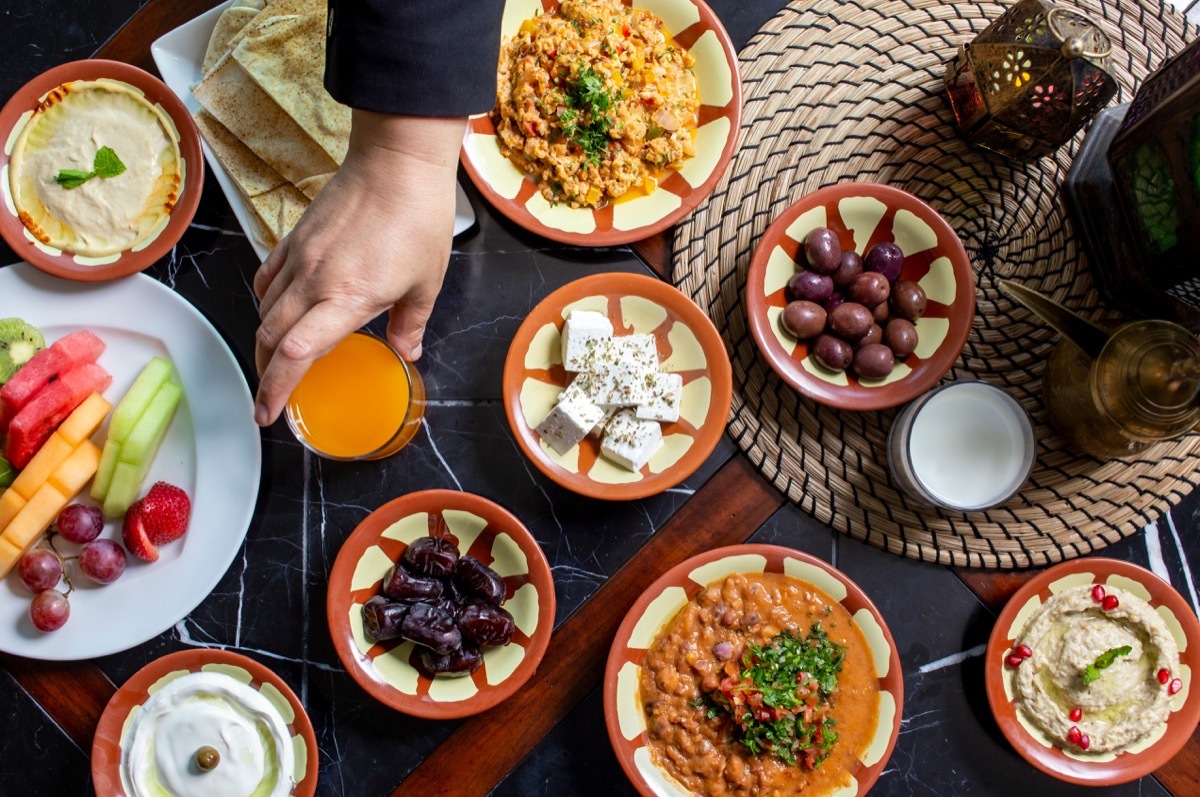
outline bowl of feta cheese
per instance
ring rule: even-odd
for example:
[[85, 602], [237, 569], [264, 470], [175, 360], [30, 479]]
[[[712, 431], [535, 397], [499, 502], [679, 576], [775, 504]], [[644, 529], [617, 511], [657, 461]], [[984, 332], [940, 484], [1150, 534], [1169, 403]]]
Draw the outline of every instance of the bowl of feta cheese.
[[723, 433], [730, 409], [732, 380], [729, 358], [714, 325], [693, 302], [674, 287], [650, 276], [609, 272], [582, 278], [554, 291], [532, 310], [515, 334], [504, 366], [503, 389], [505, 410], [517, 443], [538, 469], [556, 483], [581, 495], [608, 500], [631, 500], [651, 496], [681, 483], [709, 456]]

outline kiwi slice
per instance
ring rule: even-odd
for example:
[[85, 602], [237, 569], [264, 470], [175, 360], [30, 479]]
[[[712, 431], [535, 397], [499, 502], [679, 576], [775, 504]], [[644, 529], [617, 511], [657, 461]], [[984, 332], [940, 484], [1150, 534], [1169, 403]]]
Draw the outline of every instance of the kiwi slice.
[[0, 319], [0, 386], [9, 380], [18, 369], [31, 359], [37, 352], [45, 348], [45, 341], [41, 331], [19, 318]]
[[17, 473], [16, 469], [12, 465], [1, 453], [0, 455], [0, 488], [6, 488], [11, 485]]

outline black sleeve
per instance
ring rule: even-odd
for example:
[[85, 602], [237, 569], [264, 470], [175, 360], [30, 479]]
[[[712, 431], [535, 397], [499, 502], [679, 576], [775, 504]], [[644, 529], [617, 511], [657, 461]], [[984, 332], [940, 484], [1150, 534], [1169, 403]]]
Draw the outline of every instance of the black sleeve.
[[337, 101], [358, 109], [405, 115], [447, 117], [486, 112], [495, 105], [497, 68], [503, 0], [329, 0], [325, 87]]

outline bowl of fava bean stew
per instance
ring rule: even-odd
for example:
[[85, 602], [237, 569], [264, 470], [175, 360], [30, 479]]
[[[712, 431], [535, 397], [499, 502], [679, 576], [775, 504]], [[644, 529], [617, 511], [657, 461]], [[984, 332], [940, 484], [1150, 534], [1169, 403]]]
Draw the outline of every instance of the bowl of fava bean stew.
[[866, 794], [886, 765], [899, 731], [903, 699], [903, 680], [896, 646], [878, 610], [855, 584], [825, 562], [798, 551], [770, 545], [739, 545], [714, 550], [687, 560], [666, 572], [639, 598], [622, 622], [607, 660], [603, 699], [609, 739], [627, 776], [642, 795], [683, 794]]
[[749, 323], [753, 338], [767, 363], [791, 388], [823, 404], [847, 410], [877, 410], [901, 405], [936, 385], [959, 358], [974, 320], [975, 288], [973, 269], [960, 239], [943, 217], [919, 199], [894, 187], [870, 183], [845, 183], [822, 188], [792, 204], [767, 228], [756, 248], [748, 272], [745, 296]]
[[486, 498], [453, 490], [427, 490], [398, 497], [368, 515], [343, 543], [330, 573], [326, 615], [335, 649], [351, 677], [375, 699], [403, 713], [437, 720], [464, 717], [491, 708], [515, 692], [534, 672], [549, 642], [555, 615], [555, 597], [549, 564], [535, 539], [515, 516]]

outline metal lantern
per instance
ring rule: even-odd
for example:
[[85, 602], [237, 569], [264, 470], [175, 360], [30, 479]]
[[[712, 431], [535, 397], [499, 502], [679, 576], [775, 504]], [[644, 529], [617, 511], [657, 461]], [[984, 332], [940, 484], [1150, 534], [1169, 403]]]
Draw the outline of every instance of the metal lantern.
[[1118, 87], [1106, 70], [1111, 49], [1109, 40], [1092, 20], [1077, 10], [1041, 0], [1021, 0], [970, 42], [960, 47], [954, 60], [949, 63], [945, 78], [949, 99], [959, 130], [969, 142], [1016, 158], [1036, 158], [1048, 154], [1069, 140], [1087, 120], [1109, 102]]

